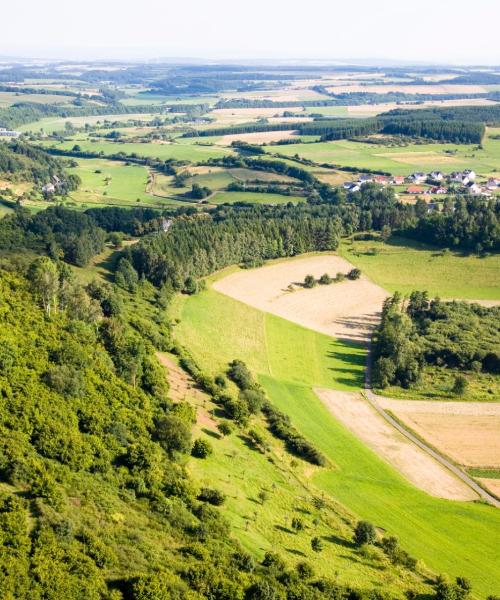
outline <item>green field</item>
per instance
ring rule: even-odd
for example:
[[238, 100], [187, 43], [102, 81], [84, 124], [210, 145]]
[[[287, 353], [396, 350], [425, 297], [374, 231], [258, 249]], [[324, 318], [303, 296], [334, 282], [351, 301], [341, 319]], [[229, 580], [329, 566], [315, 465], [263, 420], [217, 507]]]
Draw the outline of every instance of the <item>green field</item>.
[[182, 204], [173, 200], [154, 196], [146, 191], [148, 180], [148, 171], [145, 167], [138, 165], [129, 165], [116, 161], [109, 161], [102, 159], [78, 159], [78, 167], [67, 169], [81, 177], [82, 183], [77, 190], [70, 194], [70, 200], [82, 204], [105, 206], [109, 205], [128, 206], [158, 206], [166, 204]]
[[[356, 167], [360, 169], [373, 169], [386, 171], [396, 175], [405, 175], [421, 170], [426, 172], [437, 169], [448, 173], [454, 170], [470, 168], [482, 175], [500, 173], [500, 141], [486, 137], [483, 143], [483, 149], [479, 150], [472, 145], [440, 144], [436, 143], [422, 144], [413, 144], [403, 147], [388, 147], [381, 145], [344, 140], [311, 144], [286, 145], [279, 147], [279, 152], [290, 157], [298, 154], [302, 157], [317, 162]], [[276, 147], [266, 146], [268, 152], [276, 152]], [[488, 134], [498, 134], [499, 130], [491, 129]], [[455, 152], [447, 155], [446, 151]]]
[[289, 196], [280, 194], [272, 193], [240, 192], [224, 192], [220, 191], [209, 198], [209, 202], [216, 204], [243, 202], [248, 202], [254, 204], [274, 204], [272, 205], [282, 204], [303, 202], [307, 199], [302, 196]]
[[340, 247], [340, 255], [356, 265], [376, 283], [390, 292], [399, 291], [403, 293], [409, 293], [414, 290], [427, 290], [431, 296], [439, 296], [444, 299], [500, 300], [500, 258], [498, 254], [481, 258], [474, 255], [467, 256], [452, 252], [443, 252], [410, 240], [394, 237], [387, 243], [376, 241], [365, 241], [343, 242]]
[[177, 298], [174, 314], [181, 319], [174, 331], [176, 338], [188, 347], [203, 368], [214, 374], [222, 371], [230, 359], [242, 358], [256, 374], [273, 402], [290, 416], [296, 427], [322, 450], [331, 461], [333, 468], [322, 470], [312, 478], [314, 483], [360, 517], [368, 519], [391, 534], [397, 535], [406, 549], [436, 572], [446, 572], [452, 576], [462, 575], [470, 578], [476, 592], [482, 596], [493, 593], [500, 583], [500, 570], [496, 549], [500, 528], [500, 515], [495, 509], [479, 503], [460, 503], [433, 498], [415, 488], [338, 423], [310, 389], [315, 385], [340, 389], [358, 389], [362, 383], [364, 351], [358, 347], [346, 345], [273, 316], [266, 314], [208, 289], [195, 297]]
[[121, 152], [127, 154], [135, 154], [138, 156], [157, 158], [163, 160], [171, 159], [192, 161], [193, 162], [206, 160], [210, 158], [219, 158], [232, 153], [231, 149], [218, 147], [187, 144], [179, 142], [167, 144], [139, 143], [116, 143], [104, 141], [91, 142], [86, 136], [75, 136], [70, 139], [60, 143], [56, 144], [52, 142], [45, 142], [44, 145], [52, 146], [67, 150], [71, 150], [75, 144], [79, 145], [82, 151], [95, 152], [101, 152], [105, 155], [116, 154]]
[[50, 133], [65, 130], [65, 125], [68, 121], [76, 128], [80, 128], [85, 126], [85, 124], [94, 125], [106, 121], [123, 123], [131, 120], [150, 121], [160, 116], [156, 114], [147, 114], [135, 113], [133, 114], [124, 114], [116, 115], [112, 114], [106, 115], [96, 115], [76, 117], [49, 117], [41, 119], [33, 123], [29, 123], [18, 127], [18, 131], [29, 132], [36, 132], [42, 130], [46, 133]]
[[14, 92], [0, 92], [0, 107], [4, 107], [23, 102], [49, 104], [70, 104], [74, 99], [75, 97], [55, 94], [27, 94], [23, 93], [21, 94]]

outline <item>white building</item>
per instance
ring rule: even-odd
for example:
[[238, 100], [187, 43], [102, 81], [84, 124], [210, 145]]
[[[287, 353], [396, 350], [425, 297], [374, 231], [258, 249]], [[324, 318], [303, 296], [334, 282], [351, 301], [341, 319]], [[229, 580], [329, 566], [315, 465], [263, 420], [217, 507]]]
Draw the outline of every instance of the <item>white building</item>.
[[20, 132], [8, 130], [5, 128], [0, 128], [0, 137], [9, 137], [16, 138], [20, 136], [21, 134]]

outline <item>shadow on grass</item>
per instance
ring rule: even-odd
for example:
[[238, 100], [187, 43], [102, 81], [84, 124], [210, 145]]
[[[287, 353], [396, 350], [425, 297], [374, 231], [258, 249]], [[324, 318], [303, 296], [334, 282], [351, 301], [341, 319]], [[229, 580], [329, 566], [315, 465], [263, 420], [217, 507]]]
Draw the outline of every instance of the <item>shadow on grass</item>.
[[294, 549], [290, 548], [285, 548], [286, 552], [299, 556], [305, 557], [306, 555], [305, 553], [299, 550]]
[[221, 439], [222, 436], [216, 432], [207, 428], [202, 428], [201, 430], [207, 435], [215, 439]]
[[324, 536], [325, 541], [347, 548], [354, 549], [356, 546], [354, 542], [344, 538], [342, 538], [334, 534], [331, 534], [327, 536]]
[[274, 526], [274, 528], [285, 533], [292, 534], [296, 533], [292, 530], [284, 526], [278, 524]]

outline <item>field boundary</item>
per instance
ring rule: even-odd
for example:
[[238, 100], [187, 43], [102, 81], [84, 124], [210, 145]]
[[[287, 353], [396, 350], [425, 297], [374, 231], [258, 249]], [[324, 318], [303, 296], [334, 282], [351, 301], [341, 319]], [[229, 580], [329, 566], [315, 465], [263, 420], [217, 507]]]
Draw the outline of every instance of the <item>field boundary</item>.
[[376, 396], [372, 390], [371, 383], [372, 357], [371, 341], [368, 346], [367, 360], [365, 374], [365, 389], [362, 394], [368, 402], [386, 421], [407, 438], [454, 474], [472, 489], [484, 500], [497, 508], [500, 508], [500, 501], [482, 487], [464, 471], [426, 443], [421, 440], [389, 414], [385, 410], [379, 403]]

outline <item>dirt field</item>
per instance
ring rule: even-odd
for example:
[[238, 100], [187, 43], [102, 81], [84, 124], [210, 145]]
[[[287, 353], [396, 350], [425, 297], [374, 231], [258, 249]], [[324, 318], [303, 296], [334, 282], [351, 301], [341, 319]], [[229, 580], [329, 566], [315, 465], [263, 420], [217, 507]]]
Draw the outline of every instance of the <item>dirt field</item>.
[[334, 276], [339, 272], [348, 273], [354, 266], [344, 259], [332, 254], [318, 256], [312, 256], [276, 263], [256, 269], [238, 271], [216, 282], [213, 289], [264, 311], [272, 313], [308, 328], [342, 339], [366, 341], [372, 328], [376, 325], [383, 301], [388, 295], [383, 289], [373, 283], [363, 275], [357, 281], [345, 281], [324, 286], [318, 285], [312, 289], [304, 289], [301, 285], [306, 275], [311, 274], [318, 279], [324, 272]]
[[500, 467], [500, 403], [454, 402], [424, 401], [403, 401], [380, 398], [379, 402], [385, 409], [389, 410], [412, 429], [438, 449], [461, 465], [472, 467]]
[[284, 131], [277, 131], [259, 132], [239, 134], [227, 135], [221, 137], [218, 143], [224, 145], [229, 146], [234, 141], [238, 141], [250, 143], [265, 143], [293, 138], [298, 133], [295, 131], [288, 130]]
[[470, 488], [439, 463], [396, 430], [380, 416], [360, 394], [320, 389], [315, 389], [316, 393], [336, 418], [353, 433], [380, 456], [394, 467], [407, 479], [417, 487], [434, 496], [444, 498], [456, 500], [477, 500], [477, 494]]

